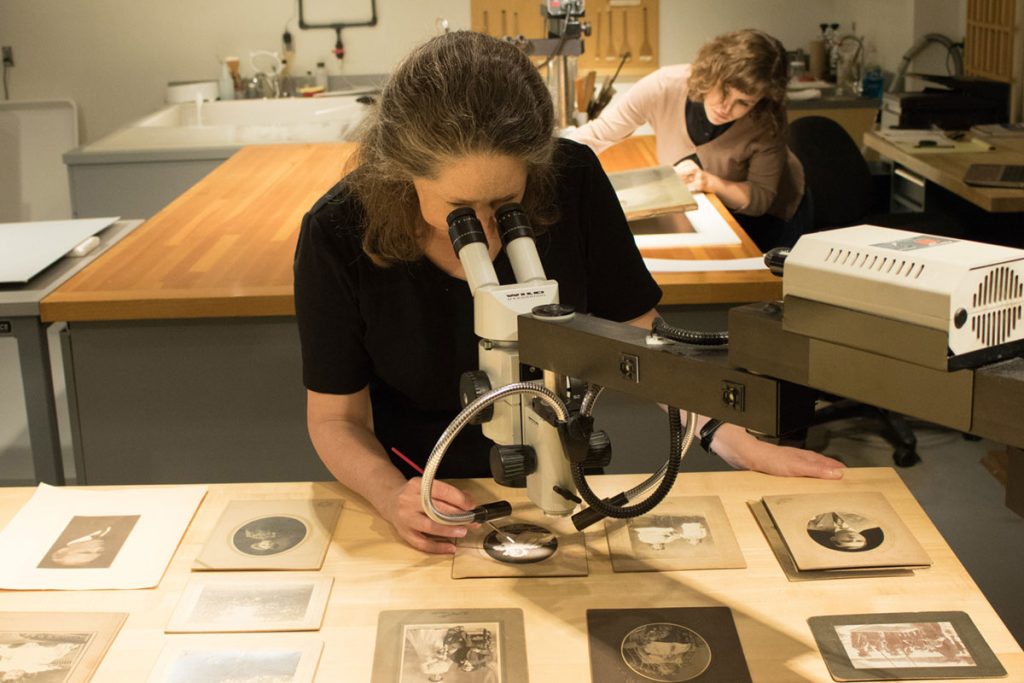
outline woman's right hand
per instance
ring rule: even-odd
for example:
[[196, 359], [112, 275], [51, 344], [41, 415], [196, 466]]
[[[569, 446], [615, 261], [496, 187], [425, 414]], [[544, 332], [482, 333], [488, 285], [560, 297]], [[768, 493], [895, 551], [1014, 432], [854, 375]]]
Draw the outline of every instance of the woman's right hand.
[[[406, 543], [423, 552], [441, 554], [454, 554], [456, 539], [466, 536], [467, 526], [461, 525], [455, 526], [437, 523], [429, 518], [421, 508], [421, 478], [415, 477], [396, 488], [388, 498], [389, 504], [381, 513]], [[432, 489], [432, 498], [438, 510], [447, 514], [471, 510], [476, 506], [470, 496], [454, 486], [435, 479]]]

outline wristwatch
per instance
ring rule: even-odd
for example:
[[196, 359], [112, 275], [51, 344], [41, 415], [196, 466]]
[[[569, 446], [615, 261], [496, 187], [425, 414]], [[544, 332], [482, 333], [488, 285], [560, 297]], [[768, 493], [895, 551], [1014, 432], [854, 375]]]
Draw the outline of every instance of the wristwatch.
[[700, 444], [703, 449], [710, 454], [715, 454], [711, 447], [711, 443], [715, 433], [719, 428], [725, 424], [723, 421], [716, 419], [710, 419], [701, 429], [699, 433]]

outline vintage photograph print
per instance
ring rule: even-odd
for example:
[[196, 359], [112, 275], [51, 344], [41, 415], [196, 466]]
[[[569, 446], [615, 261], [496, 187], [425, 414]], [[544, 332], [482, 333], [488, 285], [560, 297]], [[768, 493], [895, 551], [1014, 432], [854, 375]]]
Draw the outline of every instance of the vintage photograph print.
[[790, 582], [816, 580], [832, 580], [840, 578], [849, 578], [914, 576], [913, 570], [906, 568], [858, 568], [811, 570], [802, 570], [798, 569], [773, 520], [764, 505], [761, 499], [746, 502], [786, 577]]
[[673, 168], [666, 166], [616, 172], [608, 174], [627, 219], [632, 221], [670, 213], [679, 213], [694, 209], [698, 206], [692, 195]]
[[555, 576], [586, 576], [588, 572], [587, 553], [583, 534], [573, 527], [570, 519], [546, 517], [541, 510], [524, 505], [519, 509], [515, 509], [511, 517], [493, 521], [493, 527], [485, 524], [470, 530], [465, 537], [459, 540], [453, 560], [452, 578]]
[[921, 612], [909, 613], [838, 615], [811, 617], [808, 622], [831, 675], [838, 681], [862, 681], [992, 677], [1006, 676], [1006, 672], [967, 614], [963, 612]]
[[212, 643], [207, 635], [204, 640], [176, 641], [164, 649], [149, 679], [150, 683], [313, 683], [323, 643], [311, 642], [295, 646], [282, 646], [277, 639], [269, 639], [265, 636], [255, 637], [220, 637]]
[[594, 683], [638, 683], [643, 680], [673, 683], [695, 680], [719, 683], [750, 683], [750, 677], [730, 609], [725, 607], [701, 607], [697, 608], [601, 609], [587, 611], [588, 638], [590, 649], [591, 679]]
[[23, 683], [88, 683], [127, 617], [125, 613], [46, 613], [0, 612], [0, 681]]
[[342, 505], [341, 499], [321, 499], [307, 500], [288, 500], [230, 501], [192, 568], [203, 570], [241, 570], [246, 569], [285, 570], [320, 569], [336, 525]]
[[190, 579], [165, 630], [169, 633], [212, 632], [267, 632], [314, 630], [320, 629], [334, 577], [305, 574], [287, 575], [271, 574], [198, 575]]
[[652, 513], [625, 520], [606, 519], [604, 524], [614, 571], [667, 571], [681, 569], [701, 569], [742, 568], [746, 565], [721, 501], [717, 496], [667, 497]]
[[522, 613], [519, 609], [470, 609], [462, 610], [383, 611], [379, 618], [372, 680], [376, 683], [426, 683], [436, 681], [452, 683], [515, 683], [528, 680]]
[[930, 558], [883, 495], [877, 492], [846, 492], [842, 493], [766, 496], [763, 501], [778, 529], [797, 567], [802, 570], [836, 569], [866, 567], [918, 567], [931, 565]]
[[73, 516], [70, 521], [39, 563], [37, 568], [109, 568], [138, 521], [140, 515], [126, 515], [122, 516]]

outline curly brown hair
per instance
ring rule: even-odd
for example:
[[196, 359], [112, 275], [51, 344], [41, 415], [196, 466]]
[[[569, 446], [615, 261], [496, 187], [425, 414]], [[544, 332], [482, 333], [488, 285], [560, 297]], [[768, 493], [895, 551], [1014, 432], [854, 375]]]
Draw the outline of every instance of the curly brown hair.
[[421, 241], [428, 227], [422, 218], [413, 178], [436, 178], [441, 168], [451, 160], [475, 154], [507, 155], [526, 162], [527, 182], [523, 205], [538, 231], [555, 221], [553, 160], [555, 145], [553, 107], [547, 87], [528, 57], [511, 43], [468, 31], [457, 31], [435, 37], [412, 51], [391, 74], [359, 133], [360, 149], [351, 162], [352, 171], [346, 181], [364, 207], [366, 220], [362, 243], [365, 252], [380, 266], [417, 260], [423, 256]]
[[688, 98], [696, 102], [702, 102], [710, 91], [730, 88], [747, 95], [761, 98], [750, 114], [768, 121], [773, 133], [780, 136], [784, 131], [786, 124], [785, 100], [789, 76], [786, 50], [779, 40], [763, 32], [753, 29], [744, 29], [718, 36], [701, 47], [692, 65], [689, 83]]

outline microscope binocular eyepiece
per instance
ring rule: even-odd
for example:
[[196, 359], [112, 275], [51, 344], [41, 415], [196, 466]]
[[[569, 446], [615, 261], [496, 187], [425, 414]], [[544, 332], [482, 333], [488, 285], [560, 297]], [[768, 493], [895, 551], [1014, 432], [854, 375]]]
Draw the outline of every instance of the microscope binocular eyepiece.
[[472, 208], [468, 207], [461, 207], [450, 212], [446, 219], [448, 226], [448, 234], [457, 255], [465, 245], [475, 243], [481, 243], [486, 244], [487, 240], [483, 227]]
[[534, 238], [534, 233], [528, 217], [520, 204], [516, 203], [507, 203], [498, 208], [495, 214], [501, 240], [503, 245], [507, 247], [510, 242], [521, 237]]

